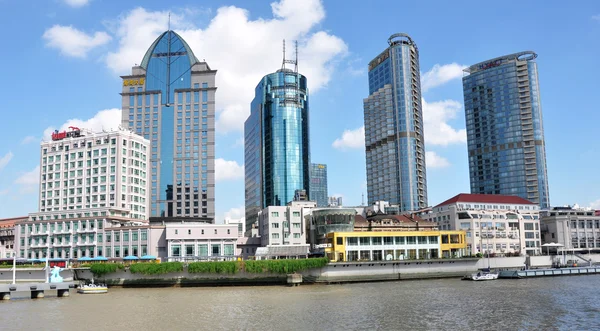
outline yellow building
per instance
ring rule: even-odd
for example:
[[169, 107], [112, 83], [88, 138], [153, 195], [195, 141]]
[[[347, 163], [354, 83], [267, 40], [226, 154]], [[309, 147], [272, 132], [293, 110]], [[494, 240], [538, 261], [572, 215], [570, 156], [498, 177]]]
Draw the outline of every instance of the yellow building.
[[334, 262], [399, 260], [461, 257], [466, 254], [466, 248], [465, 231], [366, 231], [364, 232], [334, 232], [326, 234], [327, 242], [327, 247], [325, 251], [330, 260]]

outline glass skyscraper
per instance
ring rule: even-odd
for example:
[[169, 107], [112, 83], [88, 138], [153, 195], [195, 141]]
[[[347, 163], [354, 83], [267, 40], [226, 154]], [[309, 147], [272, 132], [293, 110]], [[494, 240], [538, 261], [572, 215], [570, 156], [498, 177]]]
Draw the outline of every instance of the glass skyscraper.
[[255, 89], [255, 97], [251, 104], [251, 113], [245, 123], [245, 200], [246, 232], [251, 231], [252, 225], [257, 219], [258, 211], [269, 206], [283, 206], [292, 201], [296, 190], [304, 190], [309, 193], [310, 173], [309, 128], [309, 108], [307, 82], [306, 77], [290, 69], [283, 68], [276, 72], [263, 77]]
[[471, 66], [464, 71], [469, 75], [463, 77], [464, 98], [468, 144], [471, 193], [513, 195], [524, 198], [546, 208], [550, 207], [541, 105], [537, 69], [537, 64], [533, 61], [537, 56], [534, 52], [527, 51], [488, 60]]
[[[199, 61], [185, 41], [175, 31], [166, 31], [154, 41], [144, 56], [140, 65], [132, 67], [132, 75], [123, 76], [122, 101], [122, 125], [151, 141], [150, 165], [148, 177], [151, 183], [151, 192], [150, 215], [161, 217], [184, 217], [209, 218], [214, 221], [214, 156], [215, 80], [216, 70], [211, 70], [207, 63]], [[135, 151], [124, 151], [128, 156]]]
[[427, 207], [427, 195], [425, 159], [418, 48], [414, 41], [407, 34], [399, 33], [391, 36], [388, 40], [389, 47], [368, 64], [369, 97], [364, 100], [364, 113], [368, 204], [378, 201], [386, 201], [399, 206], [400, 211], [416, 210]]
[[315, 201], [317, 203], [317, 207], [328, 207], [328, 197], [327, 174], [327, 166], [324, 164], [316, 164], [312, 163], [310, 173], [310, 186], [309, 197], [311, 201]]

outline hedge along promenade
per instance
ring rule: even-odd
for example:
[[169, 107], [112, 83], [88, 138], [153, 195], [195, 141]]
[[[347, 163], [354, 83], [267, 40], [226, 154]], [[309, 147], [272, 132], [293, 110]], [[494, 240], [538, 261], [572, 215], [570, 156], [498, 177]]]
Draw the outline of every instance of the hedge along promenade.
[[[327, 258], [311, 258], [309, 259], [291, 259], [269, 260], [226, 261], [210, 262], [192, 262], [187, 264], [187, 271], [190, 273], [201, 274], [205, 273], [232, 274], [242, 271], [249, 273], [265, 273], [286, 274], [314, 268], [319, 268], [325, 266], [329, 262]], [[181, 262], [166, 262], [164, 263], [132, 263], [129, 267], [129, 271], [136, 274], [153, 275], [184, 271], [185, 264]], [[109, 263], [94, 263], [90, 266], [90, 270], [97, 276], [101, 276], [106, 274], [115, 272], [119, 269], [123, 269], [125, 266], [121, 264]]]

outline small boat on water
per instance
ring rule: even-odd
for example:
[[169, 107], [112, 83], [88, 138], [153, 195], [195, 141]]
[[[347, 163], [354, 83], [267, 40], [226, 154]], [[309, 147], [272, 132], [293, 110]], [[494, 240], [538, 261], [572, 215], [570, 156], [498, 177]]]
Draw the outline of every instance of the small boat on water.
[[477, 272], [479, 273], [464, 276], [462, 280], [482, 281], [489, 280], [494, 280], [498, 279], [499, 275], [499, 273], [484, 272]]
[[78, 288], [77, 292], [81, 294], [100, 294], [107, 293], [109, 288], [105, 285], [101, 284], [94, 284], [93, 283], [89, 284], [83, 285]]

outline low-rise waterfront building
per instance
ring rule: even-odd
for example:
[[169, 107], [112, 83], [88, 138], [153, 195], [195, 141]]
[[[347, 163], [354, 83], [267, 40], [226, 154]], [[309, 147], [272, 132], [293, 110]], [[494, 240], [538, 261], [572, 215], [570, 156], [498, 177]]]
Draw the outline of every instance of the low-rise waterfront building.
[[325, 251], [330, 261], [385, 261], [415, 259], [458, 258], [467, 255], [465, 235], [465, 231], [366, 231], [362, 232], [335, 232], [326, 234], [328, 246]]
[[12, 218], [0, 219], [0, 259], [11, 258], [14, 256], [14, 240], [15, 236], [14, 231], [15, 223], [21, 221], [26, 220], [28, 217], [18, 217]]
[[600, 251], [600, 216], [593, 210], [575, 207], [556, 207], [549, 210], [540, 211], [542, 241], [545, 243], [556, 243], [562, 245], [562, 247], [551, 249], [559, 251], [563, 249], [570, 251], [596, 252]]
[[517, 255], [541, 255], [541, 246], [539, 212], [539, 207], [535, 204], [522, 198], [514, 196], [479, 194], [459, 194], [431, 208], [431, 211], [422, 213], [421, 218], [436, 222], [441, 230], [461, 230], [466, 231], [467, 249], [467, 254], [488, 253], [498, 256]]
[[92, 257], [103, 256], [109, 258], [122, 258], [130, 255], [140, 257], [147, 255], [156, 255], [150, 236], [148, 225], [140, 221], [121, 216], [120, 211], [109, 208], [85, 209], [72, 214], [58, 215], [64, 212], [36, 213], [30, 214], [27, 220], [19, 222], [15, 226], [16, 248], [18, 257], [22, 258], [37, 259], [45, 258], [76, 259], [83, 257]]
[[326, 236], [328, 233], [337, 232], [349, 232], [354, 231], [355, 218], [357, 217], [357, 211], [352, 208], [320, 208], [316, 209], [313, 209], [309, 216], [308, 214], [309, 220], [308, 230], [309, 236], [308, 241], [310, 245], [312, 254], [324, 254], [324, 248], [327, 247]]
[[307, 246], [306, 229], [306, 222], [305, 218], [316, 205], [314, 201], [292, 201], [286, 206], [270, 206], [260, 211], [258, 216], [259, 226], [259, 232], [262, 247], [288, 245], [302, 245]]
[[237, 254], [238, 228], [238, 224], [213, 224], [201, 222], [183, 222], [179, 223], [171, 222], [165, 224], [164, 229], [167, 249], [169, 253], [167, 259], [169, 261], [188, 261], [211, 260], [231, 260], [235, 259]]

